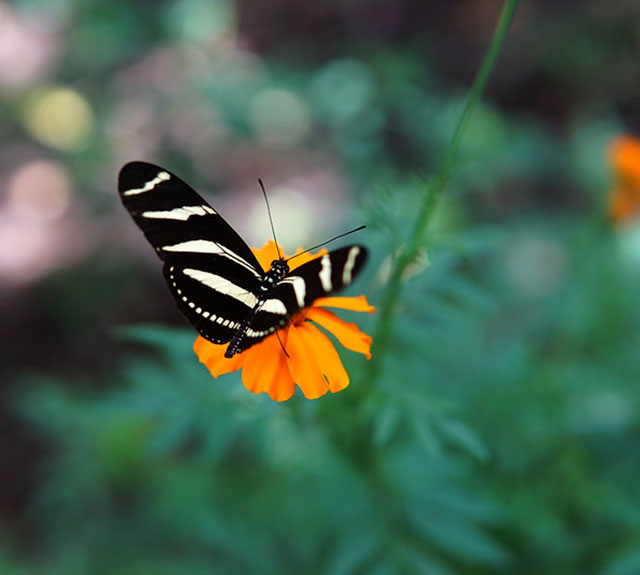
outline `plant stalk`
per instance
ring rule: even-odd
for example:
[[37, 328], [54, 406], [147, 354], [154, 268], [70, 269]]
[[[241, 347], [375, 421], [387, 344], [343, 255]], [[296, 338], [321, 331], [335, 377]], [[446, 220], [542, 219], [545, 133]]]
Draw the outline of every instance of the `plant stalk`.
[[383, 293], [380, 305], [380, 312], [374, 332], [372, 358], [368, 365], [367, 378], [370, 382], [378, 377], [382, 360], [389, 343], [394, 317], [401, 295], [403, 277], [409, 265], [415, 260], [421, 247], [424, 243], [424, 236], [436, 210], [441, 195], [451, 174], [461, 141], [475, 108], [483, 93], [515, 13], [519, 0], [506, 0], [493, 35], [492, 40], [467, 96], [464, 108], [457, 124], [451, 140], [437, 167], [435, 174], [427, 185], [426, 196], [407, 242], [395, 260], [389, 281]]

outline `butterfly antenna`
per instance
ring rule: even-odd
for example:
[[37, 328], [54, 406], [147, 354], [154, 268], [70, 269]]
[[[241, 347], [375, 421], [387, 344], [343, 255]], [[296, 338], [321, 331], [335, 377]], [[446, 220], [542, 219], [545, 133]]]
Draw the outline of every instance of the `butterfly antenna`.
[[265, 188], [261, 179], [262, 178], [258, 178], [259, 183], [261, 187], [266, 204], [268, 213], [269, 220], [271, 228], [279, 259], [281, 260], [283, 259], [279, 249], [279, 246], [276, 237], [275, 230], [272, 217], [270, 205], [268, 199]]
[[286, 260], [288, 262], [293, 259], [303, 254], [328, 244], [333, 241], [348, 235], [366, 228], [366, 224], [358, 227], [338, 235], [317, 245], [307, 249], [301, 252], [297, 253]]
[[280, 337], [278, 330], [275, 331], [278, 340], [284, 352], [286, 357], [289, 358], [290, 356], [287, 351]]

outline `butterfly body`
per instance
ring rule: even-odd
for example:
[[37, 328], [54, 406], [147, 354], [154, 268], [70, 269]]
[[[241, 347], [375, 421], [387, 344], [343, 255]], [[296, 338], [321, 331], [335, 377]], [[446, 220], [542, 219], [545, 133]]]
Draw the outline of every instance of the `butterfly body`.
[[367, 257], [366, 248], [356, 245], [338, 249], [310, 261], [290, 271], [288, 262], [283, 259], [274, 260], [269, 270], [265, 272], [249, 247], [233, 229], [206, 201], [181, 179], [160, 167], [145, 162], [130, 162], [122, 168], [119, 178], [119, 193], [124, 205], [164, 263], [163, 274], [179, 309], [204, 338], [216, 344], [230, 343], [225, 354], [228, 358], [241, 352], [287, 325], [293, 315], [319, 298], [333, 293], [350, 284], [362, 267]]

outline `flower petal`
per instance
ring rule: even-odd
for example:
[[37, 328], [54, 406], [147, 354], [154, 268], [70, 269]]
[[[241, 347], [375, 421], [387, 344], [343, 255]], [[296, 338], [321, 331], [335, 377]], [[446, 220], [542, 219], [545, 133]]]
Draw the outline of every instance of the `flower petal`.
[[[246, 388], [254, 393], [266, 392], [274, 401], [284, 401], [288, 399], [294, 394], [295, 386], [288, 367], [286, 357], [276, 336], [272, 335], [240, 354], [245, 356], [244, 367], [242, 374], [242, 381]], [[284, 342], [287, 337], [282, 337]]]
[[[194, 343], [194, 351], [214, 377], [242, 368], [242, 381], [246, 388], [253, 393], [266, 392], [273, 400], [282, 401], [289, 399], [294, 393], [297, 384], [307, 399], [316, 399], [329, 391], [336, 393], [349, 385], [349, 377], [332, 342], [312, 321], [333, 333], [345, 347], [370, 357], [371, 337], [359, 331], [355, 324], [344, 322], [324, 307], [333, 307], [355, 311], [372, 313], [375, 308], [369, 305], [364, 296], [355, 297], [321, 298], [315, 301], [314, 307], [302, 309], [298, 319], [294, 318], [288, 328], [280, 330], [281, 338], [289, 353], [289, 358], [283, 351], [277, 337], [273, 335], [230, 359], [224, 357], [226, 345], [216, 345], [199, 336]], [[269, 241], [261, 249], [252, 249], [258, 261], [266, 271], [271, 267], [271, 262], [286, 255], [276, 247], [275, 242]], [[292, 270], [327, 253], [325, 248], [315, 254], [295, 252], [300, 255], [291, 266]], [[311, 321], [304, 321], [305, 317]]]
[[[269, 270], [273, 261], [279, 259], [281, 255], [286, 259], [290, 259], [295, 256], [295, 261], [290, 265], [291, 271], [310, 261], [328, 253], [326, 249], [322, 249], [318, 252], [314, 254], [309, 252], [301, 253], [303, 248], [298, 248], [292, 256], [288, 256], [279, 245], [276, 248], [276, 243], [271, 239], [260, 248], [251, 248], [254, 254], [264, 270]], [[298, 257], [296, 254], [300, 254]]]
[[305, 322], [298, 327], [296, 333], [300, 334], [306, 342], [310, 353], [314, 358], [315, 363], [324, 375], [328, 383], [329, 389], [333, 394], [349, 386], [349, 377], [333, 344], [329, 338], [313, 324], [309, 322]]
[[292, 378], [300, 388], [307, 399], [316, 399], [325, 394], [330, 389], [321, 368], [318, 364], [318, 360], [312, 351], [315, 344], [315, 338], [309, 336], [305, 322], [289, 327], [289, 336], [287, 342], [287, 350], [289, 354], [287, 361]]
[[279, 259], [278, 253], [275, 242], [273, 240], [269, 240], [260, 248], [251, 248], [258, 261], [264, 270], [269, 270], [271, 266], [272, 261]]
[[628, 187], [618, 185], [611, 190], [609, 198], [609, 213], [614, 223], [620, 224], [631, 219], [640, 209], [640, 203], [639, 199], [635, 197], [634, 193], [630, 191]]
[[622, 177], [628, 179], [636, 185], [640, 185], [640, 140], [634, 137], [626, 135], [622, 135], [614, 139], [609, 148], [609, 155], [612, 166], [618, 173]]
[[355, 323], [348, 323], [343, 321], [330, 311], [325, 309], [313, 307], [306, 311], [306, 319], [315, 322], [329, 331], [337, 338], [344, 347], [358, 353], [364, 354], [369, 360], [371, 357], [370, 348], [372, 341], [372, 337], [360, 331]]
[[[298, 248], [294, 254], [287, 259], [290, 259], [295, 256], [295, 260], [290, 267], [292, 271], [308, 262], [318, 258], [328, 253], [328, 250], [324, 248], [313, 254], [309, 252], [301, 253], [302, 249]], [[298, 252], [302, 254], [297, 257]]]
[[333, 297], [319, 298], [313, 302], [313, 306], [338, 308], [361, 312], [373, 313], [376, 307], [369, 305], [364, 294], [356, 297]]
[[232, 372], [242, 368], [243, 360], [240, 355], [236, 355], [231, 359], [223, 357], [226, 350], [226, 345], [215, 344], [200, 336], [194, 342], [193, 348], [201, 363], [204, 363], [209, 370], [212, 376], [217, 378], [220, 375]]

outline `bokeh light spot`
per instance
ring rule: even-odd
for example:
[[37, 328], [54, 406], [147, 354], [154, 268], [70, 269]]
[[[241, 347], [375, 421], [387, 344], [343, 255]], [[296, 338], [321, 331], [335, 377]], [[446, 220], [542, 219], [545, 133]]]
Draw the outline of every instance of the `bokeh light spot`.
[[[277, 237], [279, 242], [294, 249], [307, 243], [313, 235], [316, 224], [315, 212], [310, 199], [298, 191], [287, 186], [284, 187], [268, 187], [269, 200], [275, 219]], [[261, 241], [272, 236], [271, 228], [265, 214], [265, 205], [260, 197], [258, 201], [253, 202], [247, 214], [247, 219], [249, 226], [253, 233], [251, 240], [256, 246]]]
[[319, 72], [313, 82], [312, 92], [319, 108], [332, 120], [338, 123], [346, 122], [357, 116], [368, 108], [372, 100], [375, 87], [372, 75], [368, 67], [362, 63], [355, 60], [349, 60], [345, 59], [332, 63]]
[[93, 129], [94, 123], [94, 114], [86, 98], [77, 92], [68, 88], [51, 86], [34, 94], [28, 99], [24, 112], [24, 121], [25, 125], [33, 137], [42, 144], [58, 150], [71, 151], [81, 148], [87, 140]]
[[511, 284], [527, 297], [542, 297], [547, 295], [560, 287], [566, 280], [568, 272], [568, 256], [563, 246], [549, 239], [528, 234], [512, 240], [506, 253], [506, 270]]
[[637, 221], [621, 227], [617, 231], [616, 236], [618, 249], [622, 257], [622, 261], [631, 268], [638, 269], [640, 266], [640, 225]]
[[25, 164], [16, 170], [9, 180], [7, 191], [7, 207], [14, 215], [24, 219], [33, 219], [54, 220], [64, 216], [70, 207], [72, 194], [72, 185], [70, 176], [64, 166], [57, 162], [45, 160], [37, 160]]
[[304, 101], [294, 93], [283, 90], [266, 90], [258, 94], [251, 103], [249, 113], [257, 138], [266, 146], [281, 148], [289, 148], [302, 141], [309, 131], [310, 127], [310, 117], [308, 109]]
[[236, 16], [233, 4], [226, 0], [181, 0], [170, 5], [170, 9], [166, 13], [166, 21], [168, 29], [177, 34], [187, 41], [199, 43], [208, 43], [225, 34], [235, 26]]
[[38, 80], [46, 74], [48, 69], [57, 57], [59, 49], [59, 42], [51, 20], [44, 14], [45, 10], [41, 10], [26, 17], [21, 16], [17, 10], [4, 3], [0, 2], [0, 88], [6, 88], [10, 90], [19, 90]]

